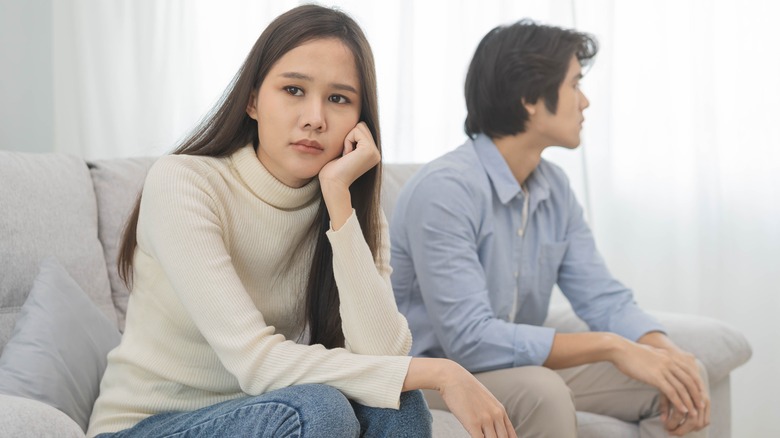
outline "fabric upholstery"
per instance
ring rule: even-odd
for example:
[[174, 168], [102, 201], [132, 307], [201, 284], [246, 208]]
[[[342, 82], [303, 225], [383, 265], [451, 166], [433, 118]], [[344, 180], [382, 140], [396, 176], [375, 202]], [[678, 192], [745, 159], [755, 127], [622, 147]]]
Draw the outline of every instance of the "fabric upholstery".
[[381, 204], [388, 221], [390, 221], [399, 192], [408, 179], [422, 167], [422, 164], [385, 164], [383, 167], [383, 175], [381, 195]]
[[578, 438], [597, 438], [610, 437], [633, 438], [639, 438], [640, 434], [639, 429], [636, 424], [626, 422], [610, 417], [602, 415], [585, 412], [577, 412], [577, 423], [578, 421], [577, 434]]
[[97, 208], [90, 176], [85, 162], [78, 158], [62, 154], [34, 154], [0, 151], [0, 252], [0, 264], [2, 271], [0, 278], [0, 352], [7, 341], [19, 310], [32, 286], [41, 259], [48, 254], [56, 256], [80, 286], [111, 321], [116, 321], [102, 249], [97, 237]]
[[40, 401], [59, 409], [73, 419], [85, 432], [87, 427], [94, 402], [99, 392], [100, 381], [106, 366], [106, 354], [120, 342], [120, 335], [115, 325], [97, 308], [65, 270], [53, 257], [47, 257], [41, 264], [40, 272], [21, 310], [11, 337], [0, 357], [0, 394], [24, 397]]
[[18, 438], [84, 438], [84, 433], [77, 424], [64, 413], [44, 403], [34, 400], [12, 396], [0, 395], [0, 436]]
[[[577, 412], [578, 434], [578, 438], [594, 438], [615, 437], [628, 438], [639, 437], [639, 428], [634, 424], [628, 423], [606, 416], [585, 412]], [[469, 438], [469, 434], [453, 414], [445, 411], [432, 409], [434, 437], [439, 438]]]
[[[17, 315], [33, 283], [40, 259], [46, 254], [55, 254], [75, 280], [110, 318], [113, 314], [113, 305], [124, 316], [123, 302], [127, 296], [114, 272], [109, 289], [106, 266], [115, 267], [116, 261], [114, 253], [120, 231], [146, 172], [155, 158], [109, 160], [92, 162], [92, 181], [83, 160], [60, 154], [29, 154], [0, 151], [0, 262], [3, 266], [0, 282], [0, 351], [12, 332]], [[0, 436], [29, 437], [84, 437], [79, 426], [62, 412], [38, 401], [0, 394]], [[713, 379], [741, 363], [751, 354], [743, 336], [733, 331], [724, 338], [719, 334], [706, 335], [698, 347], [715, 355], [704, 360], [710, 373], [713, 404], [711, 438], [726, 438], [730, 436], [730, 383], [728, 374], [718, 382]], [[420, 168], [421, 164], [385, 164], [382, 194], [382, 205], [388, 218], [392, 215], [398, 192], [408, 178]], [[635, 436], [638, 430], [635, 425], [617, 424], [618, 420], [593, 414], [578, 412], [580, 436]], [[448, 412], [434, 411], [434, 438], [468, 436], [456, 418]], [[549, 322], [554, 321], [559, 330], [573, 331], [585, 325], [566, 309], [551, 309]], [[708, 333], [712, 328], [707, 318], [679, 315], [679, 325], [669, 324], [670, 333], [687, 325], [689, 317], [695, 333]], [[632, 427], [631, 431], [613, 432], [625, 426]], [[103, 248], [98, 241], [98, 217], [100, 221], [99, 234]], [[734, 330], [722, 324], [721, 329]]]
[[89, 163], [98, 209], [98, 235], [103, 247], [106, 266], [111, 288], [111, 296], [116, 310], [120, 331], [124, 331], [125, 321], [129, 291], [118, 275], [117, 262], [119, 246], [125, 224], [134, 206], [143, 184], [147, 172], [156, 159], [152, 157], [93, 161]]

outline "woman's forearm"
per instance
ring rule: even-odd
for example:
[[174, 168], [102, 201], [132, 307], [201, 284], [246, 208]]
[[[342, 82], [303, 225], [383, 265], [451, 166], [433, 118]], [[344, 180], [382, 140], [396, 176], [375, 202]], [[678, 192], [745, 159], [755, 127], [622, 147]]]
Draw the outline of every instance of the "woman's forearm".
[[330, 217], [331, 224], [331, 228], [335, 231], [339, 230], [346, 222], [351, 215], [353, 207], [351, 201], [351, 195], [348, 188], [341, 185], [332, 183], [329, 181], [321, 181], [321, 188], [328, 213]]

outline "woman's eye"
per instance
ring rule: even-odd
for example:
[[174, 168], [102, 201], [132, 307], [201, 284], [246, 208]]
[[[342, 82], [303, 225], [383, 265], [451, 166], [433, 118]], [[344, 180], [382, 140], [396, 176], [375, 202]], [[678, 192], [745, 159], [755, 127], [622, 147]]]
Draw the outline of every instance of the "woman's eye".
[[284, 87], [285, 91], [294, 96], [302, 96], [303, 94], [303, 90], [297, 87], [293, 86], [286, 86], [288, 87]]
[[341, 95], [332, 95], [329, 97], [329, 101], [335, 103], [349, 103], [349, 100], [345, 97]]

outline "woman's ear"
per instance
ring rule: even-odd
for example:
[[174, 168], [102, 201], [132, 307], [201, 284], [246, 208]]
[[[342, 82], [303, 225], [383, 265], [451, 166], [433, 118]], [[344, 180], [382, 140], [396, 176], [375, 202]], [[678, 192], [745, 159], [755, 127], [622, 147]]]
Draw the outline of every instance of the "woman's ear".
[[253, 91], [250, 96], [246, 109], [247, 114], [253, 119], [257, 121], [258, 117], [257, 116], [257, 91]]

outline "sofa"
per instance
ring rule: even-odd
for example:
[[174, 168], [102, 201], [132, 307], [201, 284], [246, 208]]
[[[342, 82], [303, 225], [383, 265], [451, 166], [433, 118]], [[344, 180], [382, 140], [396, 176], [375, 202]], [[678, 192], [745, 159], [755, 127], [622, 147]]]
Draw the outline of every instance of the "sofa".
[[[89, 161], [73, 156], [54, 153], [35, 154], [0, 151], [0, 328], [0, 436], [28, 437], [83, 437], [105, 364], [105, 355], [120, 339], [127, 309], [128, 291], [118, 278], [116, 262], [120, 231], [141, 187], [146, 172], [155, 159], [150, 157]], [[737, 330], [719, 321], [699, 316], [657, 313], [657, 317], [667, 326], [669, 335], [682, 347], [696, 354], [708, 371], [712, 405], [711, 437], [731, 437], [730, 410], [730, 372], [747, 361], [751, 354], [749, 343]], [[638, 425], [586, 412], [577, 412], [580, 437], [639, 437]], [[382, 205], [389, 218], [401, 186], [420, 166], [412, 164], [386, 164], [383, 175]], [[554, 307], [545, 324], [567, 332], [586, 330], [587, 326], [566, 307]], [[434, 410], [434, 437], [468, 436], [455, 417], [447, 412]]]

